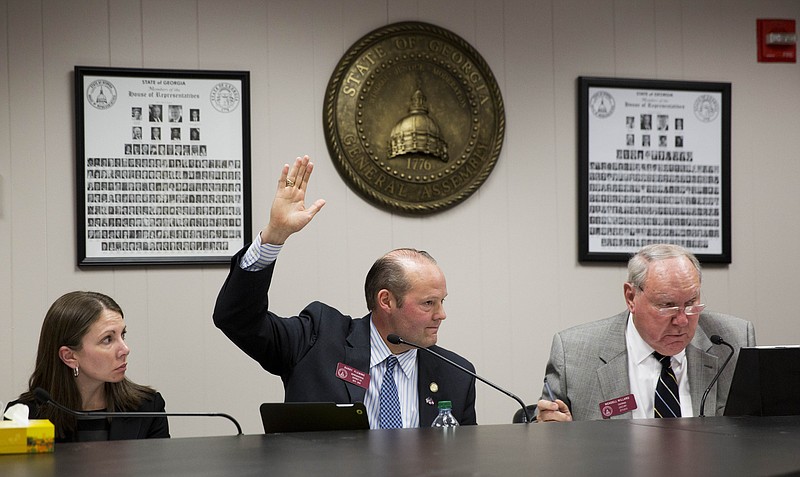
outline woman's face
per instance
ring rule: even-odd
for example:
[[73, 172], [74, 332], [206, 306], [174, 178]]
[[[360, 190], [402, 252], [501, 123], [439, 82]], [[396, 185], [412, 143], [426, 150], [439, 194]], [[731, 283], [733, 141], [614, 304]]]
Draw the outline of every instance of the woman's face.
[[130, 352], [125, 342], [126, 329], [123, 318], [119, 313], [107, 309], [102, 312], [100, 317], [92, 324], [82, 340], [82, 348], [74, 353], [80, 372], [77, 379], [87, 384], [95, 384], [109, 382], [119, 382], [124, 379], [127, 366], [127, 358]]

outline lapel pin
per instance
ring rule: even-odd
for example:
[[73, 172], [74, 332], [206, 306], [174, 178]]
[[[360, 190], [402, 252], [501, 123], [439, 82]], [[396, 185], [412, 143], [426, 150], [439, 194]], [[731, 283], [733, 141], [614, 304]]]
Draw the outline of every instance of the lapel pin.
[[435, 382], [431, 382], [429, 387], [430, 391], [434, 393], [438, 392], [438, 390], [439, 388], [437, 383]]
[[430, 397], [426, 397], [425, 401], [426, 401], [427, 404], [433, 406], [434, 404], [434, 400]]

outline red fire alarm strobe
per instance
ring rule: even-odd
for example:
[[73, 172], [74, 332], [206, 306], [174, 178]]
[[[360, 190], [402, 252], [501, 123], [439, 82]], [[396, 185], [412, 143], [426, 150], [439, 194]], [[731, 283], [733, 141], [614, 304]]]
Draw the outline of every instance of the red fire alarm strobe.
[[758, 62], [781, 62], [796, 63], [796, 39], [795, 20], [767, 19], [757, 19], [757, 26]]

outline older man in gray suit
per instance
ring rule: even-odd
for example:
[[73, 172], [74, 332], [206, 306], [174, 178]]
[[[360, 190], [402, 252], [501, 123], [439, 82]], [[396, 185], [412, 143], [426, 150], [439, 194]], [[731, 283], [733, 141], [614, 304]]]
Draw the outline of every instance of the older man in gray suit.
[[554, 336], [549, 360], [546, 369], [546, 383], [541, 400], [537, 403], [538, 421], [563, 421], [614, 418], [688, 417], [699, 415], [702, 396], [730, 352], [727, 347], [714, 345], [710, 338], [717, 334], [736, 349], [734, 357], [707, 396], [705, 404], [706, 415], [723, 415], [739, 347], [756, 345], [753, 323], [732, 316], [705, 311], [701, 299], [701, 267], [695, 256], [686, 249], [675, 245], [657, 244], [643, 247], [628, 262], [628, 279], [623, 288], [628, 310], [615, 316], [562, 331]]

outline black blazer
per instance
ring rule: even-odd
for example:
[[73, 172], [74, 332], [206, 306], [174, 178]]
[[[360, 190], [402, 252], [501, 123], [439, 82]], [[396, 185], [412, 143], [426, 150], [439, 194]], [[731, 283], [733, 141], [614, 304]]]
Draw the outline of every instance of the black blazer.
[[[166, 417], [160, 417], [132, 418], [121, 417], [111, 419], [109, 431], [109, 440], [120, 440], [154, 438], [170, 438], [168, 421]], [[160, 393], [156, 393], [143, 400], [136, 412], [165, 412], [165, 402]], [[7, 407], [21, 402], [29, 406], [29, 415], [31, 419], [37, 419], [39, 406], [37, 402], [12, 401]], [[55, 442], [74, 442], [76, 438], [73, 432], [62, 438], [56, 438]]]
[[[348, 403], [363, 402], [366, 394], [365, 389], [336, 377], [337, 364], [342, 362], [369, 375], [370, 355], [370, 316], [354, 319], [325, 304], [318, 302], [311, 303], [295, 317], [282, 318], [269, 311], [268, 292], [274, 270], [275, 262], [260, 272], [243, 271], [239, 265], [244, 249], [232, 258], [230, 272], [218, 296], [213, 317], [215, 325], [239, 347], [270, 373], [280, 376], [285, 387], [285, 402], [325, 402]], [[476, 424], [475, 401], [475, 378], [423, 351], [419, 351], [417, 359], [419, 403], [419, 422], [421, 427], [429, 426], [438, 413], [436, 402], [449, 399], [453, 404], [453, 414], [462, 425]], [[433, 350], [474, 372], [473, 364], [460, 356], [437, 346], [431, 346]]]

